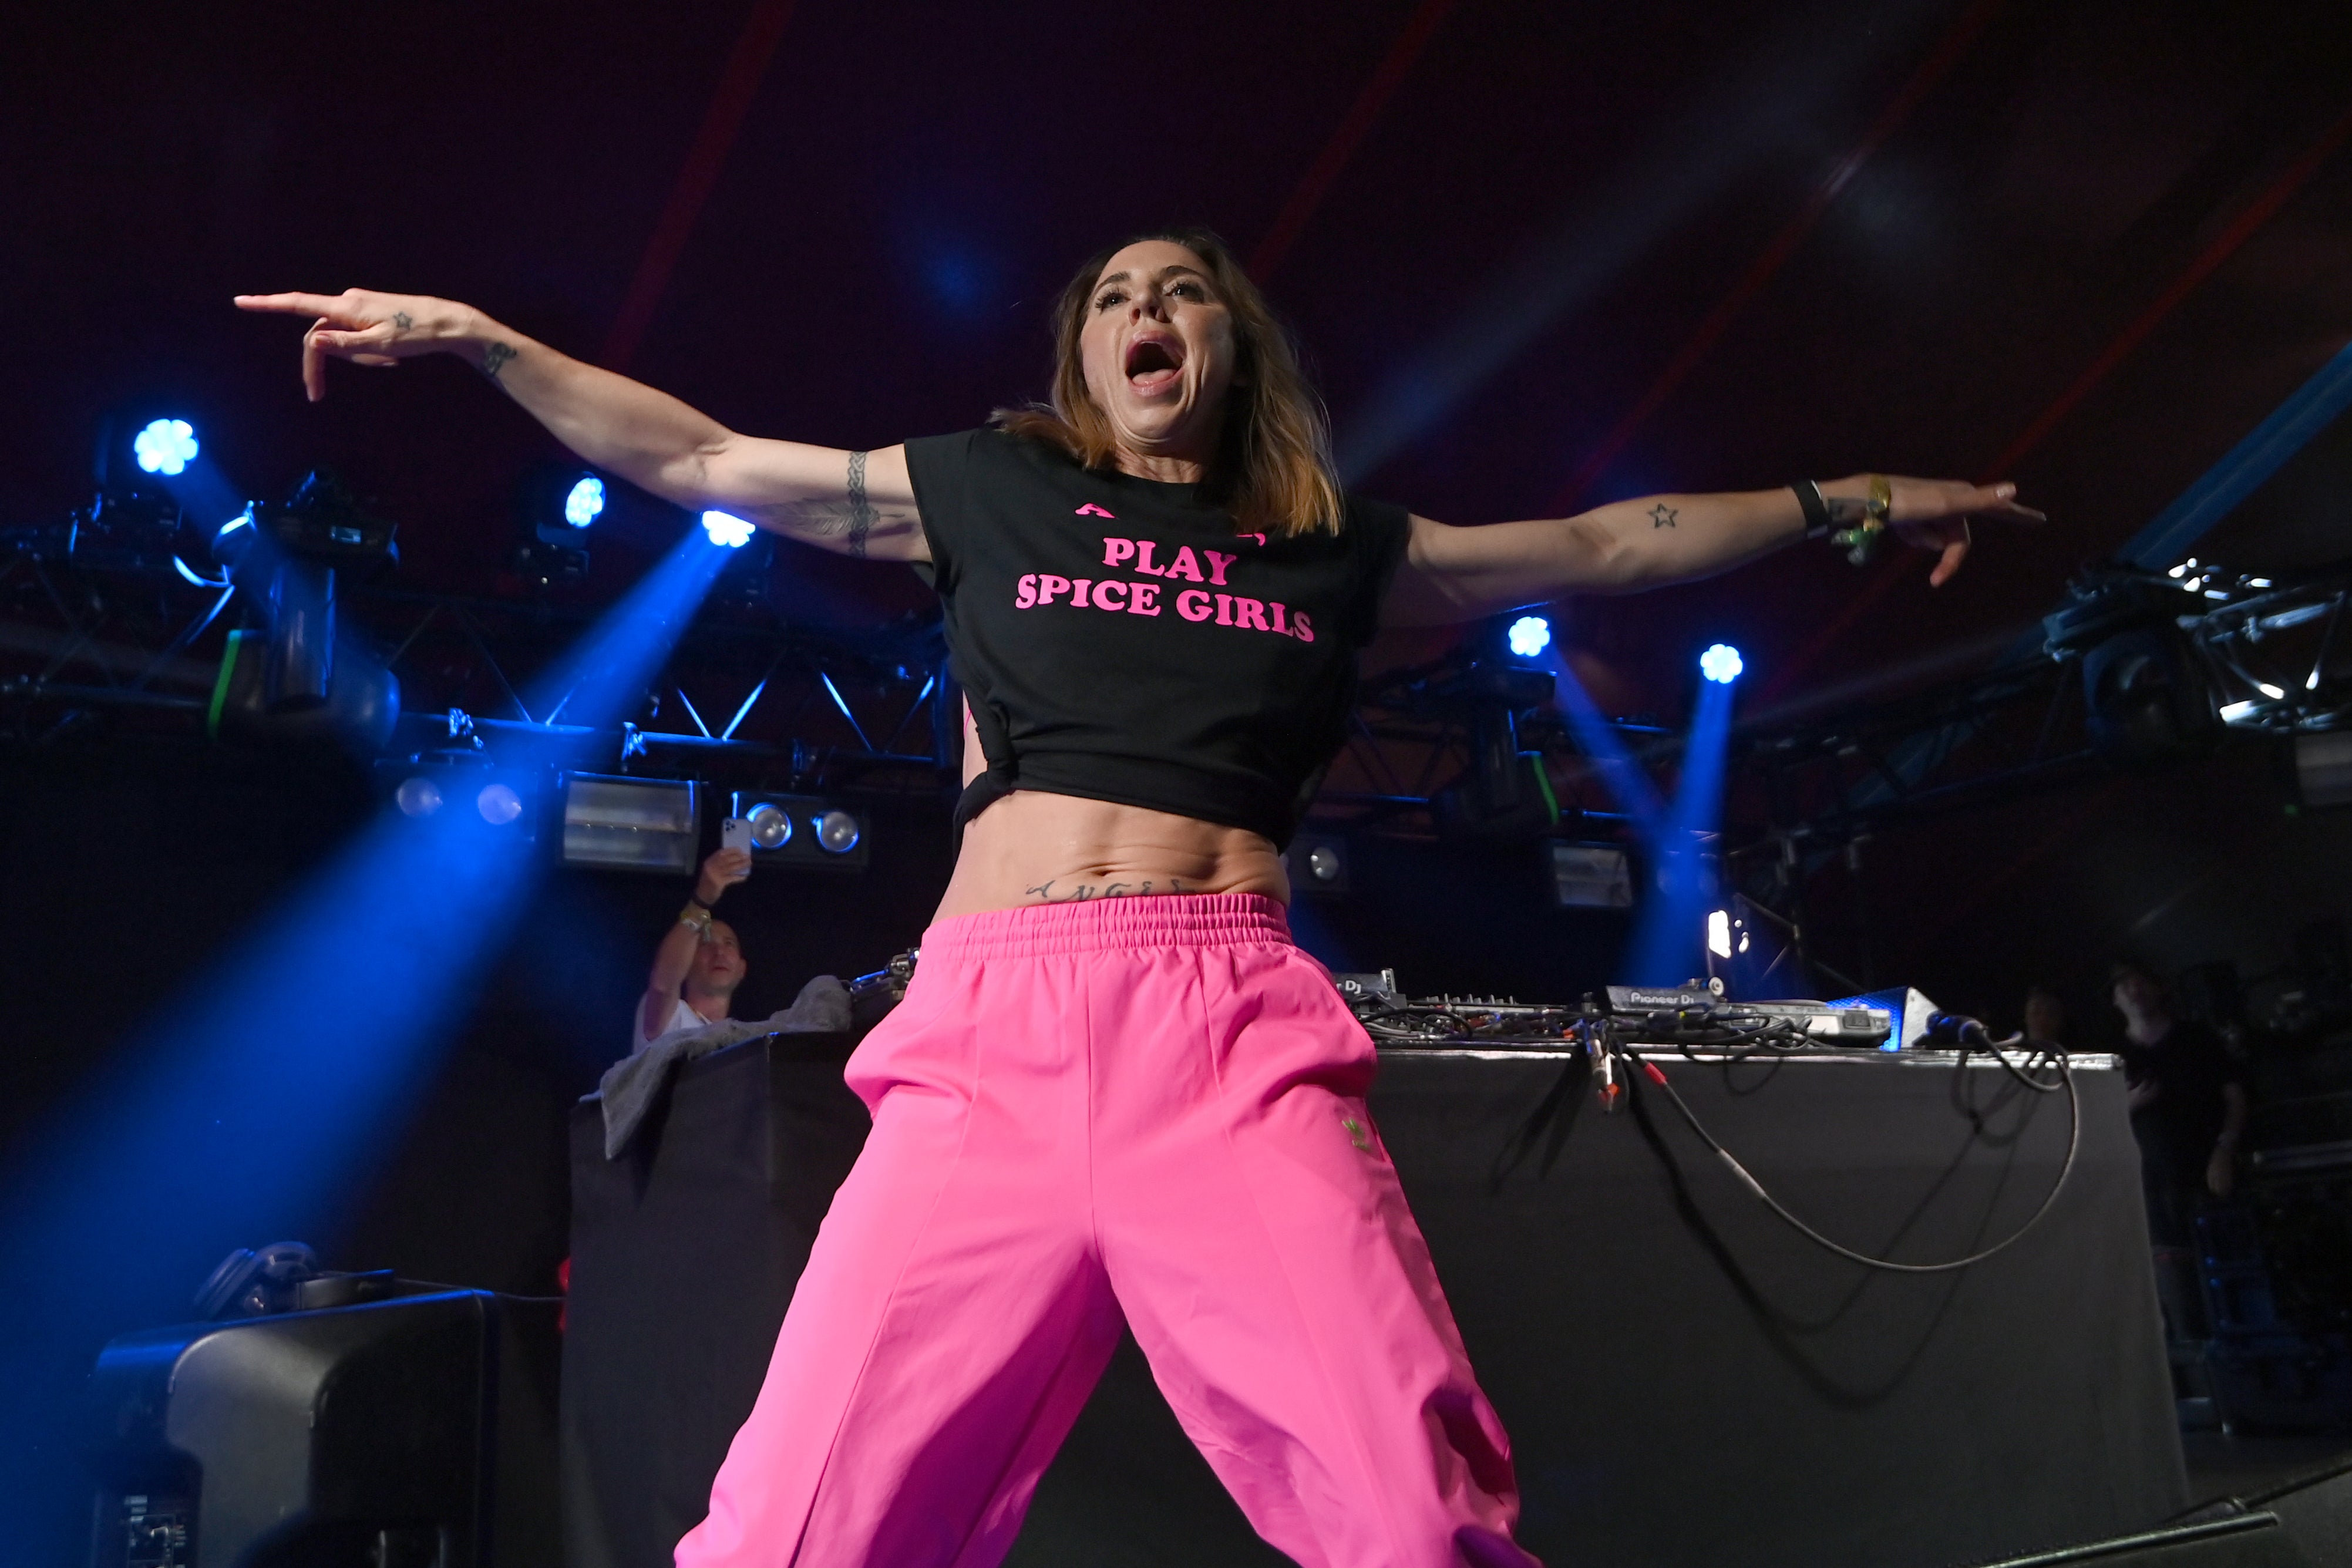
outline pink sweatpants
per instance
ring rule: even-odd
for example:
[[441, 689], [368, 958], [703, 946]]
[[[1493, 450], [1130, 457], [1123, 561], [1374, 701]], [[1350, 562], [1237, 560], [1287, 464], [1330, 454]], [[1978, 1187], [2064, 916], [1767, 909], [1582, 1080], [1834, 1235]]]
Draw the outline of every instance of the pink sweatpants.
[[1282, 906], [1255, 895], [1129, 898], [982, 914], [942, 921], [928, 931], [908, 997], [852, 1058], [846, 1079], [875, 1115], [866, 1150], [834, 1201], [787, 1313], [763, 1390], [715, 1479], [709, 1515], [677, 1548], [678, 1568], [995, 1565], [1012, 1546], [1034, 1489], [1114, 1350], [1124, 1313], [1181, 1423], [1265, 1539], [1308, 1568], [1538, 1567], [1509, 1538], [1517, 1506], [1506, 1436], [1474, 1378], [1425, 1248], [1364, 1106], [1374, 1052], [1318, 964], [1291, 943]]

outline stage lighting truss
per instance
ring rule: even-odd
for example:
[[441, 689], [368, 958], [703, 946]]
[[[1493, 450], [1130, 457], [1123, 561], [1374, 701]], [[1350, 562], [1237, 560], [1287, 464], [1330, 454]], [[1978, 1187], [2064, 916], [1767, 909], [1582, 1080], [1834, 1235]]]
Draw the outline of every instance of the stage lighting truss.
[[2352, 683], [2345, 679], [2346, 662], [2340, 651], [2347, 599], [2352, 596], [2352, 568], [2342, 567], [2282, 581], [2234, 573], [2192, 557], [2165, 574], [2196, 614], [2174, 618], [2204, 662], [2218, 720], [2231, 728], [2291, 733], [2315, 733], [2352, 728]]
[[[809, 784], [845, 776], [928, 791], [958, 761], [961, 713], [935, 617], [917, 617], [859, 634], [803, 631], [714, 604], [688, 627], [640, 705], [600, 733], [562, 723], [562, 697], [539, 709], [519, 695], [595, 623], [601, 606], [405, 592], [390, 584], [342, 580], [334, 595], [339, 637], [398, 678], [404, 718], [396, 743], [496, 751], [515, 742], [563, 742], [576, 764], [618, 772], [788, 774]], [[127, 722], [203, 731], [215, 703], [228, 632], [268, 623], [268, 582], [256, 578], [242, 596], [211, 559], [209, 536], [193, 545], [181, 514], [140, 498], [108, 498], [57, 524], [0, 531], [0, 723], [46, 727], [110, 710]], [[243, 515], [226, 532], [233, 541], [257, 525]]]
[[1958, 812], [2088, 780], [2119, 763], [2148, 767], [2195, 755], [2233, 730], [2294, 738], [2297, 775], [2332, 800], [2336, 749], [2351, 761], [2352, 691], [2341, 650], [2352, 564], [2272, 580], [2192, 559], [2162, 572], [2108, 565], [2076, 579], [2064, 604], [2043, 621], [2044, 644], [1985, 671], [1874, 703], [1850, 700], [1830, 718], [1745, 734], [1741, 769], [1769, 809], [1761, 830], [1743, 829], [1726, 854], [1727, 879], [1763, 907], [1788, 907], [1816, 870], [1840, 858], [1858, 870], [1870, 836], [1891, 823]]
[[730, 816], [746, 821], [751, 827], [754, 877], [766, 866], [784, 869], [845, 872], [864, 871], [870, 858], [866, 820], [858, 809], [827, 797], [740, 790], [730, 796]]
[[[1418, 837], [1433, 829], [1444, 837], [1540, 838], [1584, 827], [1599, 835], [1613, 831], [1622, 819], [1601, 807], [1608, 796], [1594, 786], [1553, 700], [1558, 679], [1553, 669], [1498, 656], [1511, 631], [1507, 623], [1429, 664], [1386, 671], [1363, 682], [1339, 754], [1313, 805], [1318, 823]], [[1636, 750], [1670, 741], [1669, 731], [1645, 723], [1618, 721], [1612, 722]]]

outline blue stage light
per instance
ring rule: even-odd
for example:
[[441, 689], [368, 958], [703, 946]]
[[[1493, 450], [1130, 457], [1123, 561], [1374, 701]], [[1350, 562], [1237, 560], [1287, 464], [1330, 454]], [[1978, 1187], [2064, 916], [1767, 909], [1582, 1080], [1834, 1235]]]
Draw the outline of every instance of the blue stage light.
[[720, 511], [711, 510], [701, 514], [702, 526], [712, 542], [730, 548], [740, 548], [750, 542], [755, 525]]
[[1533, 658], [1541, 654], [1551, 643], [1551, 631], [1548, 620], [1540, 616], [1526, 615], [1512, 622], [1507, 633], [1507, 644], [1511, 654], [1521, 658]]
[[170, 477], [181, 475], [199, 453], [200, 447], [190, 422], [178, 419], [157, 419], [145, 426], [133, 439], [133, 453], [139, 467], [148, 473]]
[[1738, 679], [1744, 671], [1744, 663], [1738, 651], [1728, 645], [1718, 643], [1708, 647], [1701, 656], [1699, 662], [1702, 674], [1709, 681], [1727, 685]]
[[564, 521], [573, 528], [584, 530], [601, 514], [605, 503], [604, 487], [600, 478], [585, 475], [571, 487], [563, 505]]

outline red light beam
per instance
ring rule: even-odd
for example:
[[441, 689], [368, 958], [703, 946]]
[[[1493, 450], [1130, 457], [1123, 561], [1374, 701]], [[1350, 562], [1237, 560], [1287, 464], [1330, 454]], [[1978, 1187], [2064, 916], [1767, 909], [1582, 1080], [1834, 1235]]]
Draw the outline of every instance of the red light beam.
[[1446, 14], [1453, 9], [1459, 0], [1424, 0], [1403, 26], [1373, 74], [1291, 195], [1246, 265], [1250, 274], [1262, 287], [1286, 256], [1330, 186], [1349, 160]]
[[757, 0], [731, 53], [601, 352], [598, 362], [609, 370], [625, 371], [640, 345], [671, 276], [751, 106], [792, 13], [793, 0]]

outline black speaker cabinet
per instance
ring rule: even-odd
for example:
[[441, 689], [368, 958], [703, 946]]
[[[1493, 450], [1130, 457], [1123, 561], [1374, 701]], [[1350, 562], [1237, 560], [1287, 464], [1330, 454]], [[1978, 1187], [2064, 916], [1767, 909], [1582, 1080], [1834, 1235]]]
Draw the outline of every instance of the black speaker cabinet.
[[92, 1525], [91, 1568], [560, 1568], [554, 1434], [558, 1348], [554, 1307], [474, 1291], [444, 1291], [331, 1310], [169, 1327], [121, 1336], [105, 1346], [91, 1376], [84, 1444], [100, 1479]]

